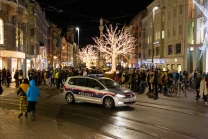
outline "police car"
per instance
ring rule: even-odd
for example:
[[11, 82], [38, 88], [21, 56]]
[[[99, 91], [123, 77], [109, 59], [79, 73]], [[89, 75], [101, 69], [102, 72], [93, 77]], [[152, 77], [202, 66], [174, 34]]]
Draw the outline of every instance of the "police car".
[[118, 83], [113, 80], [109, 78], [103, 77], [98, 77], [78, 76], [74, 76], [72, 77], [68, 77], [63, 87], [63, 93], [65, 98], [68, 103], [73, 103], [76, 101], [80, 101], [104, 105], [107, 109], [112, 109], [113, 107], [124, 106], [128, 106], [136, 103], [136, 96], [134, 92], [128, 89], [121, 87]]

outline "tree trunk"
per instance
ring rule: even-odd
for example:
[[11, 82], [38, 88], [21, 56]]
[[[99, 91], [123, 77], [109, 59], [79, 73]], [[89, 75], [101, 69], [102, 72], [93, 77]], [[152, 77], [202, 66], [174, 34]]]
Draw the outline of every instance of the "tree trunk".
[[116, 70], [116, 58], [115, 54], [112, 54], [112, 64], [111, 73], [114, 73]]
[[86, 66], [89, 70], [90, 66], [90, 63], [88, 62], [86, 62]]

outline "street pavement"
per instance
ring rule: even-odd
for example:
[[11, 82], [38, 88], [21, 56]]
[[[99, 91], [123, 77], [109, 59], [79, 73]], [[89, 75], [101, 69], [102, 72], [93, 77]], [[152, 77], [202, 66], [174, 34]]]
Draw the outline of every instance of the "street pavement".
[[[111, 137], [104, 136], [91, 129], [88, 129], [79, 125], [74, 124], [47, 118], [39, 114], [34, 121], [30, 121], [30, 114], [28, 117], [24, 117], [18, 118], [19, 111], [17, 110], [6, 108], [0, 105], [0, 139], [20, 138], [25, 139], [29, 138], [33, 139], [45, 139], [49, 138], [54, 139], [62, 139], [67, 138], [65, 139], [78, 138], [83, 139], [87, 138], [92, 139], [105, 139]], [[174, 97], [169, 97], [165, 96], [159, 93], [159, 99], [155, 100], [153, 98], [149, 98], [146, 93], [142, 94], [137, 94], [137, 100], [136, 105], [144, 105], [152, 107], [159, 107], [165, 110], [171, 110], [178, 111], [182, 113], [187, 113], [199, 116], [203, 116], [208, 117], [208, 106], [205, 106], [203, 100], [201, 99], [198, 100], [198, 104], [195, 104], [194, 101], [196, 93], [193, 91], [187, 91], [187, 97], [185, 97], [183, 93]], [[13, 82], [9, 88], [3, 86], [4, 91], [1, 97], [3, 99], [8, 99], [7, 96], [11, 96], [16, 97], [16, 92], [18, 88], [15, 87]], [[51, 87], [46, 85], [40, 85], [41, 93], [57, 94], [61, 95], [59, 91], [55, 87]], [[45, 90], [52, 90], [48, 92]]]
[[[23, 116], [20, 118], [16, 117], [19, 115], [19, 111], [17, 110], [5, 108], [2, 106], [0, 106], [0, 139], [29, 139], [27, 138], [34, 139], [75, 139], [73, 138], [80, 139], [110, 139], [110, 137], [105, 136], [101, 134], [97, 133], [98, 132], [79, 125], [71, 123], [67, 123], [62, 121], [51, 119], [48, 118], [40, 115], [36, 116], [36, 117], [35, 121], [31, 121], [30, 115], [29, 113], [28, 117]], [[4, 93], [0, 96], [1, 97], [0, 102], [2, 98], [6, 100], [8, 95], [18, 98], [20, 98], [16, 96], [16, 92], [18, 88], [15, 87], [14, 83], [11, 83], [10, 88], [3, 86]], [[48, 88], [48, 86], [42, 86], [44, 89], [44, 87]], [[53, 89], [55, 89], [54, 86]]]

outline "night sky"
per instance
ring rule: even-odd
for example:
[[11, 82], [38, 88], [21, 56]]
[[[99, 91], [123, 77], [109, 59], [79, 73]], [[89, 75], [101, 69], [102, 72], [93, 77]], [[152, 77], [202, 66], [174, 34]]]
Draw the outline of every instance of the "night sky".
[[[66, 31], [67, 27], [72, 25], [80, 28], [80, 46], [82, 47], [88, 44], [92, 44], [93, 42], [92, 37], [99, 36], [99, 19], [102, 17], [107, 24], [117, 25], [121, 27], [125, 24], [128, 25], [133, 18], [141, 11], [145, 9], [153, 0], [36, 0], [40, 5], [42, 9], [46, 11], [46, 18], [50, 21], [57, 25], [61, 28], [64, 34]], [[77, 30], [74, 37], [77, 38]], [[75, 43], [77, 40], [75, 38]]]

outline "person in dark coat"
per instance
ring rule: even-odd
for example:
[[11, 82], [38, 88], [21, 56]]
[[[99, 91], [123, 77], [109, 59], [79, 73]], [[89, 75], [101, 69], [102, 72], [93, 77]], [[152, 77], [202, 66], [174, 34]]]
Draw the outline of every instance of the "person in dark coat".
[[6, 86], [6, 81], [7, 83], [6, 78], [6, 70], [5, 67], [2, 71], [2, 85], [4, 83]]
[[18, 76], [19, 78], [19, 73], [17, 69], [16, 68], [14, 75], [15, 83], [15, 87], [19, 87], [19, 79]]
[[154, 94], [155, 98], [153, 99], [158, 99], [158, 71], [155, 71], [153, 83], [152, 84], [154, 85], [154, 89], [155, 93]]
[[196, 94], [197, 92], [195, 103], [197, 99], [200, 98], [199, 92], [200, 84], [200, 83], [202, 79], [199, 72], [198, 74], [197, 72], [197, 77], [195, 79], [195, 88], [196, 86], [195, 90], [196, 88]]
[[6, 72], [6, 76], [7, 86], [8, 88], [10, 86], [11, 78], [11, 74], [9, 70], [7, 68]]

